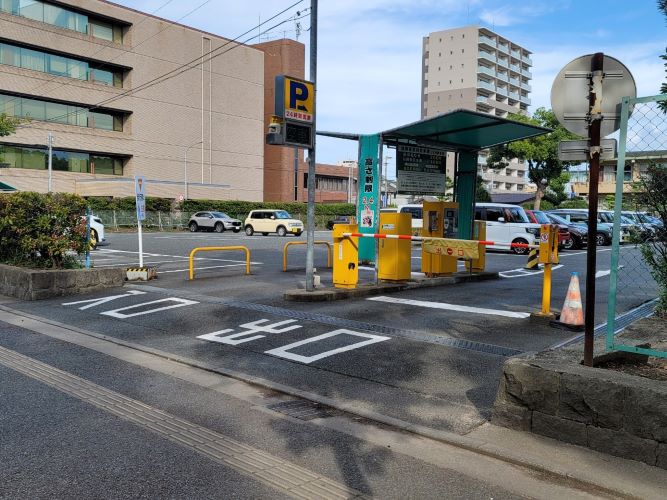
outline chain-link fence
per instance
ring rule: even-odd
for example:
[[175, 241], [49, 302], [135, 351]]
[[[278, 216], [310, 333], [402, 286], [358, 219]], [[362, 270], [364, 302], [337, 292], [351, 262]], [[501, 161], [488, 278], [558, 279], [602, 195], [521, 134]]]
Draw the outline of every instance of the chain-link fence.
[[[192, 214], [184, 212], [169, 212], [147, 211], [145, 220], [142, 224], [143, 228], [148, 229], [161, 230], [165, 231], [186, 229], [188, 224], [189, 219]], [[137, 227], [136, 211], [107, 210], [105, 211], [96, 211], [95, 215], [100, 217], [107, 231], [120, 231]], [[330, 223], [337, 217], [333, 215], [316, 215], [316, 229], [320, 230], [329, 229]], [[292, 213], [291, 216], [306, 223], [307, 213]], [[248, 214], [234, 214], [228, 213], [230, 217], [244, 221]]]
[[[667, 95], [641, 98], [625, 98], [622, 103], [620, 132], [615, 175], [616, 191], [613, 200], [614, 239], [612, 248], [607, 337], [607, 348], [667, 357], [667, 345], [654, 345], [645, 348], [623, 345], [614, 335], [618, 325], [622, 324], [619, 318], [638, 308], [657, 305], [658, 311], [667, 313], [667, 230], [665, 226], [667, 219]], [[601, 183], [611, 180], [605, 168], [602, 173]]]

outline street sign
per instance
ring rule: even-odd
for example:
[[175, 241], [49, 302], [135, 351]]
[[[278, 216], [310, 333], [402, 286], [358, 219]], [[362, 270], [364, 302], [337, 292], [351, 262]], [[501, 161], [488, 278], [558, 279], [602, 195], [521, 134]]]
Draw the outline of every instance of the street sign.
[[274, 145], [294, 146], [311, 149], [313, 145], [313, 137], [314, 133], [313, 126], [315, 118], [315, 87], [313, 83], [283, 75], [277, 75], [275, 79], [275, 92], [274, 115], [266, 138], [267, 144]]
[[414, 146], [398, 145], [397, 150], [396, 166], [397, 170], [397, 193], [402, 194], [427, 195], [444, 195], [446, 187], [446, 151]]
[[142, 176], [135, 176], [135, 194], [136, 208], [137, 220], [141, 221], [145, 220], [146, 213], [145, 200], [145, 178]]
[[[551, 95], [551, 106], [560, 124], [571, 132], [583, 137], [588, 136], [589, 97], [591, 90], [591, 63], [594, 55], [585, 55], [571, 61], [557, 75], [552, 86]], [[628, 68], [615, 58], [605, 55], [603, 65], [604, 69], [601, 87], [597, 92], [601, 98], [599, 102], [599, 107], [596, 111], [602, 115], [601, 130], [601, 137], [609, 135], [620, 128], [620, 105], [622, 97], [636, 97], [636, 87], [634, 79]]]
[[[590, 147], [588, 140], [570, 140], [566, 141], [560, 141], [558, 148], [558, 159], [562, 161], [587, 161]], [[617, 143], [616, 139], [601, 139], [601, 146], [600, 160], [608, 160], [616, 158], [617, 147]]]

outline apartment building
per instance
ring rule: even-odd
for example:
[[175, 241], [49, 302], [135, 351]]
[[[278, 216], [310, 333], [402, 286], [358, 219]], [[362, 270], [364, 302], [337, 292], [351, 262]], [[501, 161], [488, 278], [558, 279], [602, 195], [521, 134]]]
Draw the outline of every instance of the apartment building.
[[27, 119], [13, 135], [0, 138], [0, 183], [10, 189], [47, 191], [48, 136], [52, 135], [52, 190], [77, 193], [84, 196], [133, 196], [133, 176], [142, 174], [147, 180], [147, 195], [176, 198], [187, 194], [191, 198], [262, 200], [264, 196], [264, 141], [265, 125], [264, 94], [264, 52], [221, 37], [101, 0], [72, 0], [47, 1], [0, 0], [0, 112]]
[[[505, 118], [510, 113], [526, 113], [530, 102], [532, 59], [528, 50], [489, 29], [477, 26], [464, 27], [434, 32], [423, 38], [421, 113], [421, 118], [428, 118], [457, 109], [465, 109], [486, 113]], [[480, 154], [479, 171], [491, 192], [524, 191], [528, 183], [526, 176], [527, 166], [517, 161], [512, 161], [509, 167], [500, 172], [486, 168], [485, 154]], [[448, 176], [453, 173], [453, 162], [448, 162]]]
[[[626, 151], [626, 161], [624, 167], [622, 192], [628, 194], [636, 193], [641, 187], [641, 179], [646, 175], [650, 164], [667, 166], [667, 151], [661, 150], [654, 151]], [[598, 184], [598, 191], [600, 204], [604, 203], [607, 196], [615, 195], [617, 184], [617, 158], [608, 160], [601, 160]], [[570, 183], [573, 194], [588, 199], [590, 188], [588, 169], [570, 170]]]

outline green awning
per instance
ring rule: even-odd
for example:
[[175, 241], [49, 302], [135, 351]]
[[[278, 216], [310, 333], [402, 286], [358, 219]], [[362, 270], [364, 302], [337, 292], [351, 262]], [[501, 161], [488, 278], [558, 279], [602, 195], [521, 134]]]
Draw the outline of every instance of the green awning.
[[386, 145], [397, 144], [405, 144], [426, 146], [453, 151], [477, 151], [499, 145], [548, 133], [551, 129], [514, 121], [483, 113], [466, 110], [455, 110], [450, 112], [392, 129], [381, 133], [383, 141]]

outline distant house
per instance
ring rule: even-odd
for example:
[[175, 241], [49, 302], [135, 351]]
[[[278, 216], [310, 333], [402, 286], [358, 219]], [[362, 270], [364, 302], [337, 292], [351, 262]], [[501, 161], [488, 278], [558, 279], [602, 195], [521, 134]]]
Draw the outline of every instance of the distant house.
[[504, 203], [511, 204], [520, 205], [527, 202], [533, 202], [536, 197], [536, 193], [535, 192], [531, 193], [492, 193], [490, 194], [492, 202], [497, 203]]

